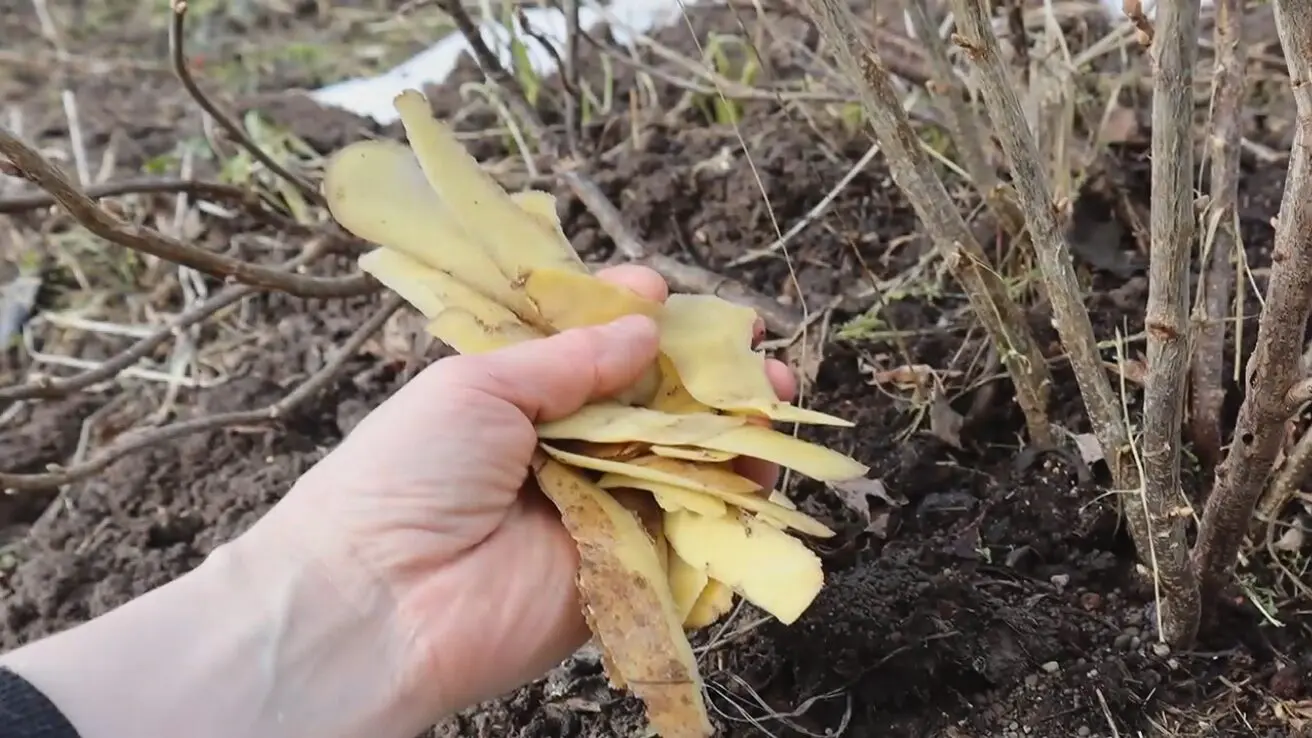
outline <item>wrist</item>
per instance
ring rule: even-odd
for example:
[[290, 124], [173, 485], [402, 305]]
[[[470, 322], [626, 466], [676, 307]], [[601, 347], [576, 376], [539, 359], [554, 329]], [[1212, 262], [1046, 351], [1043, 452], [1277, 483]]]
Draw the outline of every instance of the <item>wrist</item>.
[[316, 738], [412, 738], [441, 717], [440, 695], [420, 691], [412, 678], [412, 637], [398, 618], [398, 605], [390, 588], [343, 556], [337, 557], [304, 545], [297, 535], [270, 517], [207, 559], [214, 588], [227, 591], [246, 588], [242, 603], [253, 610], [259, 634], [250, 640], [250, 655], [259, 666], [262, 697], [257, 718], [262, 727], [252, 735]]
[[48, 696], [85, 738], [131, 735], [250, 736], [286, 738], [411, 738], [438, 716], [436, 707], [405, 689], [398, 668], [406, 663], [406, 636], [392, 626], [394, 608], [385, 589], [365, 580], [338, 576], [318, 560], [267, 536], [277, 532], [272, 528], [256, 530], [215, 550], [200, 566], [182, 577], [81, 626], [24, 647], [0, 659]]

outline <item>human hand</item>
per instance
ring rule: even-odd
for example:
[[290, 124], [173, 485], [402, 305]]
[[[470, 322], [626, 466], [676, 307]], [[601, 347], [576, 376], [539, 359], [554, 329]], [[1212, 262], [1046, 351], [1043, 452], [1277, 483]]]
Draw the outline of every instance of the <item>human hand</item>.
[[[321, 567], [336, 583], [343, 602], [316, 604], [369, 611], [388, 646], [379, 650], [378, 663], [362, 665], [359, 677], [391, 683], [399, 699], [414, 707], [421, 727], [446, 713], [504, 693], [545, 673], [584, 643], [588, 636], [576, 588], [578, 554], [554, 507], [534, 486], [528, 472], [537, 441], [534, 423], [568, 416], [589, 402], [615, 394], [633, 384], [656, 357], [658, 342], [654, 322], [634, 315], [609, 325], [565, 332], [488, 354], [450, 357], [432, 364], [364, 419], [335, 450], [308, 472], [276, 507], [247, 534], [268, 556], [283, 551]], [[669, 294], [663, 279], [647, 268], [622, 266], [597, 275], [657, 301]], [[770, 360], [766, 370], [781, 400], [791, 401], [797, 389], [792, 374], [782, 363]], [[770, 487], [777, 483], [778, 468], [762, 461], [743, 459], [739, 471]]]

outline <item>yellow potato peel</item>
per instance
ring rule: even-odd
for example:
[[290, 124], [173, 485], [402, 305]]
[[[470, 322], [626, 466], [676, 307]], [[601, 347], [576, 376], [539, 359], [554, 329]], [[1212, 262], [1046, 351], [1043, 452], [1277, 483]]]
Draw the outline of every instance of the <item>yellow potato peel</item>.
[[850, 427], [847, 421], [779, 401], [765, 373], [765, 357], [751, 348], [755, 313], [715, 296], [677, 294], [660, 304], [593, 276], [564, 233], [552, 194], [535, 190], [509, 194], [481, 168], [418, 91], [408, 90], [394, 100], [409, 142], [363, 141], [347, 146], [329, 159], [323, 190], [333, 217], [347, 230], [379, 247], [361, 257], [358, 264], [426, 317], [426, 331], [464, 355], [481, 353], [632, 314], [651, 316], [660, 330], [660, 354], [641, 380], [608, 402], [593, 403], [569, 417], [541, 423], [534, 478], [557, 509], [580, 551], [579, 593], [586, 619], [601, 648], [603, 665], [612, 684], [642, 698], [653, 729], [666, 738], [707, 738], [711, 733], [698, 668], [685, 632], [711, 624], [731, 610], [736, 592], [789, 624], [800, 616], [824, 582], [818, 559], [789, 529], [820, 537], [834, 534], [782, 496], [733, 471], [729, 462], [741, 455], [764, 459], [825, 482], [861, 477], [868, 469], [853, 458], [757, 424], [762, 419]]
[[[693, 630], [707, 627], [715, 623], [732, 609], [734, 591], [723, 582], [707, 577], [706, 584], [684, 620], [683, 625], [686, 630]], [[676, 556], [676, 560], [683, 561]]]
[[667, 511], [687, 510], [701, 515], [720, 516], [727, 513], [727, 501], [721, 497], [680, 487], [612, 473], [602, 476], [596, 483], [598, 487], [608, 490], [642, 490], [651, 493], [659, 507]]
[[650, 451], [654, 454], [668, 458], [713, 464], [726, 462], [738, 457], [736, 454], [726, 452], [680, 446], [670, 446], [655, 444], [650, 446]]
[[677, 556], [671, 556], [668, 577], [670, 590], [683, 627], [689, 629], [688, 618], [709, 581], [709, 577], [704, 570], [694, 567]]
[[751, 424], [743, 417], [707, 414], [674, 414], [613, 403], [597, 403], [585, 407], [568, 418], [537, 425], [539, 436], [551, 440], [563, 439], [608, 442], [631, 440], [664, 445], [686, 445], [771, 461], [820, 481], [840, 481], [864, 475], [869, 469], [849, 457], [821, 446], [815, 445], [772, 429]]
[[824, 538], [833, 536], [834, 532], [826, 526], [793, 508], [781, 506], [769, 499], [752, 493], [733, 493], [711, 486], [702, 491], [695, 491], [675, 486], [617, 474], [609, 474], [601, 478], [596, 484], [604, 489], [619, 488], [633, 488], [644, 489], [652, 493], [662, 508], [668, 511], [683, 510], [707, 516], [718, 517], [725, 514], [723, 507], [704, 502], [708, 498], [746, 511], [753, 512], [780, 526], [793, 529], [806, 534]]
[[[776, 421], [820, 424], [852, 427], [852, 422], [826, 414], [797, 407], [779, 400], [766, 373], [765, 357], [750, 347], [757, 316], [751, 309], [736, 305], [712, 295], [673, 294], [668, 298], [661, 314], [661, 353], [669, 359], [687, 392], [699, 402], [721, 410], [757, 413]], [[705, 330], [708, 322], [718, 327], [716, 331]]]
[[677, 609], [658, 555], [648, 533], [633, 513], [575, 470], [548, 458], [535, 468], [535, 477], [544, 494], [560, 509], [565, 526], [580, 548], [578, 586], [586, 620], [616, 672], [611, 677], [635, 693], [647, 706], [652, 725], [664, 738], [704, 738], [712, 733], [702, 695], [702, 683], [690, 645], [683, 631], [681, 611]]
[[665, 535], [673, 552], [683, 561], [706, 572], [710, 578], [723, 582], [742, 596], [786, 625], [794, 623], [823, 587], [824, 577], [819, 558], [797, 539], [762, 521], [734, 516], [708, 517], [684, 511], [665, 513]]

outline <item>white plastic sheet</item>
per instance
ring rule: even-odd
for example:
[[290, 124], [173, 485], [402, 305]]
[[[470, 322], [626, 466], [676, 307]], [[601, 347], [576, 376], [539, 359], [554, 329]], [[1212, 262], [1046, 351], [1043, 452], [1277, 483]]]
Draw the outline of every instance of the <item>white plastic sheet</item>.
[[[406, 89], [445, 82], [469, 47], [462, 34], [454, 31], [429, 48], [388, 71], [377, 76], [345, 80], [314, 91], [311, 96], [321, 104], [345, 109], [386, 126], [398, 120], [392, 102], [395, 96]], [[590, 31], [609, 16], [612, 34], [619, 43], [628, 45], [635, 34], [646, 34], [677, 21], [684, 6], [720, 0], [613, 0], [604, 10], [594, 2], [580, 1], [580, 27]], [[559, 55], [564, 51], [565, 21], [562, 13], [556, 9], [535, 7], [523, 9], [535, 34], [550, 41]], [[480, 35], [505, 66], [511, 66], [510, 34], [504, 26], [490, 18], [480, 21]], [[542, 76], [555, 72], [555, 57], [534, 38], [524, 33], [516, 17], [513, 21], [515, 33], [524, 43], [531, 65]], [[1113, 19], [1123, 20], [1122, 0], [1099, 0]], [[1154, 16], [1156, 0], [1142, 0], [1145, 12], [1150, 18]], [[1203, 7], [1211, 6], [1211, 0], [1202, 0]]]
[[[388, 71], [377, 76], [345, 80], [314, 91], [311, 96], [322, 104], [345, 109], [387, 125], [398, 119], [392, 103], [395, 96], [406, 89], [444, 82], [454, 69], [460, 57], [470, 46], [459, 32], [453, 32], [429, 48]], [[628, 45], [635, 34], [645, 34], [670, 24], [679, 18], [684, 6], [696, 4], [704, 0], [615, 0], [603, 9], [594, 3], [580, 1], [579, 24], [582, 29], [591, 30], [609, 18], [611, 22], [610, 32], [617, 42]], [[563, 54], [566, 24], [563, 14], [555, 8], [524, 8], [524, 14], [536, 36], [551, 41], [558, 54]], [[480, 21], [480, 36], [506, 67], [511, 65], [510, 33], [503, 25], [491, 19]], [[555, 72], [556, 58], [535, 39], [524, 33], [518, 18], [512, 22], [516, 36], [523, 42], [531, 65], [542, 76]]]

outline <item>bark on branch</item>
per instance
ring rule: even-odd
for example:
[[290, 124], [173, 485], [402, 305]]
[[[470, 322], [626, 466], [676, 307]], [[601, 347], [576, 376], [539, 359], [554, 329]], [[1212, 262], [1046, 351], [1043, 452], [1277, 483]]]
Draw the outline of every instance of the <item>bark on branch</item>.
[[379, 290], [380, 284], [364, 273], [339, 278], [317, 278], [290, 273], [274, 267], [260, 265], [198, 248], [149, 228], [122, 221], [89, 197], [55, 166], [4, 128], [0, 126], [0, 164], [5, 160], [17, 175], [29, 180], [47, 193], [81, 225], [96, 235], [114, 244], [192, 268], [215, 277], [288, 293], [296, 296], [321, 298], [357, 296]]
[[1208, 154], [1210, 161], [1210, 200], [1205, 219], [1206, 228], [1201, 249], [1207, 269], [1198, 298], [1197, 340], [1195, 344], [1192, 374], [1190, 437], [1207, 471], [1212, 472], [1221, 459], [1222, 441], [1220, 416], [1224, 399], [1222, 382], [1224, 345], [1226, 333], [1224, 320], [1229, 311], [1234, 273], [1230, 258], [1239, 244], [1237, 204], [1240, 156], [1240, 118], [1245, 92], [1246, 44], [1243, 31], [1243, 10], [1241, 0], [1217, 0], [1214, 24], [1215, 61], [1211, 102]]
[[1190, 350], [1189, 273], [1195, 225], [1193, 202], [1193, 80], [1197, 49], [1199, 8], [1197, 0], [1168, 0], [1158, 5], [1158, 29], [1150, 51], [1155, 65], [1152, 117], [1152, 167], [1151, 252], [1148, 301], [1145, 321], [1148, 349], [1148, 373], [1145, 381], [1142, 456], [1144, 476], [1141, 500], [1127, 500], [1127, 507], [1138, 506], [1137, 514], [1129, 516], [1132, 525], [1145, 527], [1136, 538], [1147, 541], [1150, 548], [1139, 552], [1151, 564], [1159, 589], [1159, 612], [1162, 638], [1174, 647], [1189, 647], [1197, 633], [1200, 609], [1198, 584], [1189, 558], [1186, 524], [1180, 478], [1181, 435]]
[[1301, 379], [1302, 340], [1312, 305], [1312, 89], [1312, 6], [1302, 0], [1275, 0], [1277, 27], [1289, 71], [1297, 111], [1296, 128], [1272, 253], [1272, 265], [1256, 345], [1245, 373], [1248, 385], [1225, 461], [1216, 470], [1214, 486], [1203, 511], [1199, 536], [1192, 552], [1206, 606], [1211, 604], [1228, 583], [1249, 522], [1281, 446], [1290, 412], [1288, 393]]
[[955, 38], [978, 71], [980, 90], [996, 133], [1012, 170], [1012, 177], [1054, 312], [1056, 329], [1069, 356], [1095, 434], [1099, 440], [1119, 490], [1138, 490], [1140, 483], [1122, 414], [1099, 353], [1096, 338], [1083, 300], [1068, 248], [1055, 214], [1050, 185], [1045, 176], [1035, 139], [1027, 124], [1017, 94], [1017, 84], [1001, 56], [998, 41], [992, 29], [986, 0], [952, 0], [951, 4], [958, 28]]
[[983, 121], [969, 102], [966, 90], [949, 57], [946, 44], [938, 33], [938, 24], [929, 12], [927, 0], [906, 0], [905, 6], [915, 32], [928, 59], [933, 76], [925, 85], [942, 111], [959, 157], [975, 188], [988, 206], [997, 221], [1012, 238], [1022, 235], [1025, 224], [1011, 188], [1000, 180], [987, 155], [980, 132], [986, 130]]
[[1045, 448], [1054, 444], [1047, 411], [1051, 382], [1050, 373], [1019, 306], [1011, 299], [1004, 284], [934, 170], [899, 101], [883, 61], [859, 30], [861, 26], [843, 0], [807, 0], [806, 6], [827, 42], [832, 46], [839, 65], [860, 92], [863, 106], [885, 155], [893, 179], [906, 196], [936, 248], [946, 256], [948, 266], [969, 297], [974, 312], [986, 328], [1016, 388], [1018, 402], [1025, 416], [1031, 442]]
[[[958, 30], [957, 40], [980, 74], [979, 88], [1009, 163], [1053, 308], [1056, 326], [1067, 352], [1095, 433], [1112, 470], [1115, 485], [1126, 494], [1122, 508], [1140, 556], [1152, 569], [1158, 593], [1159, 634], [1174, 645], [1187, 644], [1196, 633], [1197, 589], [1189, 563], [1182, 519], [1175, 517], [1179, 473], [1178, 463], [1182, 384], [1187, 368], [1187, 272], [1192, 198], [1188, 197], [1191, 168], [1190, 137], [1170, 134], [1191, 129], [1187, 115], [1182, 125], [1175, 121], [1191, 102], [1191, 43], [1196, 43], [1197, 7], [1186, 11], [1187, 0], [1167, 4], [1162, 21], [1175, 27], [1157, 35], [1162, 48], [1156, 80], [1155, 119], [1154, 132], [1154, 184], [1165, 187], [1153, 209], [1152, 313], [1149, 320], [1155, 376], [1148, 381], [1151, 409], [1147, 410], [1145, 464], [1149, 482], [1145, 486], [1133, 456], [1124, 417], [1103, 365], [1065, 241], [1055, 215], [1050, 185], [1043, 173], [1038, 146], [1025, 120], [1015, 81], [1000, 54], [986, 0], [951, 0]], [[1173, 156], [1187, 156], [1183, 170]]]

